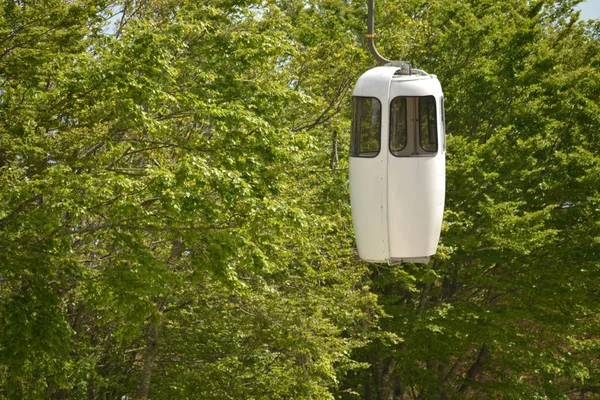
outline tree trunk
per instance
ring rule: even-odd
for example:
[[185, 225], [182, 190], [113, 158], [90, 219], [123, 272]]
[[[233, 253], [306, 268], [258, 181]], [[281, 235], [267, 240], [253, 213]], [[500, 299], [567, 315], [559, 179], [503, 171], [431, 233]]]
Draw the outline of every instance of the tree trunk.
[[387, 361], [378, 363], [376, 370], [377, 376], [377, 400], [394, 400], [393, 380], [396, 361], [392, 357], [388, 357]]
[[401, 377], [397, 375], [396, 376], [394, 380], [394, 391], [393, 398], [394, 400], [401, 399], [404, 397], [404, 389]]
[[134, 399], [147, 399], [150, 387], [152, 373], [157, 353], [157, 343], [158, 333], [156, 325], [150, 323], [148, 327], [147, 343], [144, 352], [143, 357], [142, 378]]
[[479, 375], [488, 359], [489, 359], [490, 354], [489, 350], [484, 342], [481, 348], [476, 361], [467, 372], [464, 383], [460, 387], [458, 391], [459, 393], [463, 393], [467, 391], [471, 383], [475, 381], [477, 375]]
[[332, 135], [332, 144], [330, 162], [330, 168], [333, 170], [337, 169], [339, 160], [338, 159], [338, 134], [337, 129], [334, 129]]

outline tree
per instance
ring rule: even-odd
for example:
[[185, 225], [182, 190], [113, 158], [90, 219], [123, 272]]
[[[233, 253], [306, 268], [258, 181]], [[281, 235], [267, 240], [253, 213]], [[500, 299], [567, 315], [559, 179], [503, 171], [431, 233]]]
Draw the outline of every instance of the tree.
[[350, 350], [361, 343], [358, 335], [377, 319], [374, 301], [361, 284], [361, 270], [352, 265], [348, 248], [338, 247], [336, 231], [344, 221], [330, 220], [311, 203], [323, 197], [320, 191], [296, 198], [308, 186], [290, 183], [304, 159], [312, 154], [310, 136], [290, 128], [288, 106], [308, 97], [291, 87], [285, 63], [297, 50], [287, 35], [289, 25], [281, 12], [272, 5], [218, 1], [202, 4], [174, 1], [105, 3], [48, 1], [34, 4], [4, 3], [2, 142], [1, 287], [0, 308], [4, 323], [0, 333], [1, 370], [0, 394], [8, 398], [39, 398], [202, 397], [206, 398], [293, 397], [330, 398], [339, 372], [356, 367], [349, 358]]
[[572, 9], [574, 2], [438, 2], [383, 4], [392, 32], [395, 20], [408, 20], [409, 33], [391, 38], [382, 46], [408, 49], [416, 65], [438, 74], [446, 95], [448, 130], [448, 180], [446, 213], [441, 247], [432, 265], [395, 267], [374, 272], [378, 292], [389, 317], [383, 327], [400, 337], [400, 341], [381, 340], [374, 343], [360, 358], [371, 363], [371, 376], [361, 375], [365, 398], [484, 398], [498, 396], [510, 398], [561, 398], [576, 390], [594, 390], [597, 381], [593, 332], [598, 331], [597, 286], [598, 272], [598, 166], [597, 103], [597, 41]]
[[438, 74], [446, 94], [448, 130], [448, 201], [440, 250], [430, 265], [381, 266], [362, 263], [354, 252], [346, 179], [352, 83], [374, 63], [363, 45], [367, 4], [345, 0], [268, 2], [213, 0], [199, 4], [180, 0], [60, 1], [19, 2], [4, 0], [0, 8], [0, 391], [2, 398], [334, 398], [559, 398], [575, 394], [591, 397], [600, 386], [597, 362], [599, 221], [598, 94], [598, 22], [579, 22], [571, 0], [449, 2], [444, 0], [377, 3], [378, 46], [388, 58], [411, 60], [415, 66]]

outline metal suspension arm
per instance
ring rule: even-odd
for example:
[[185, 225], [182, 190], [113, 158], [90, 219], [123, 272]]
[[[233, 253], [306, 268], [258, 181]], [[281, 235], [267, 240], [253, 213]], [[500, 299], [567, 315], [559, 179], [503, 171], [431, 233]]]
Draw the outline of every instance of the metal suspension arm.
[[400, 72], [403, 74], [410, 75], [411, 73], [411, 65], [409, 62], [401, 61], [395, 61], [389, 60], [380, 55], [376, 48], [374, 38], [375, 40], [374, 23], [374, 0], [368, 0], [368, 27], [366, 36], [369, 49], [374, 57], [378, 62], [382, 64], [386, 64], [396, 66], [401, 68]]

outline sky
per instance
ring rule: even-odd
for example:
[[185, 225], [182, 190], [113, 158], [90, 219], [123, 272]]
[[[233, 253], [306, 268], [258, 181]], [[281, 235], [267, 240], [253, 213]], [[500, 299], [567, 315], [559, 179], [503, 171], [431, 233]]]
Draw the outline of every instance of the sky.
[[578, 5], [577, 8], [581, 10], [581, 19], [600, 19], [600, 0], [586, 0]]

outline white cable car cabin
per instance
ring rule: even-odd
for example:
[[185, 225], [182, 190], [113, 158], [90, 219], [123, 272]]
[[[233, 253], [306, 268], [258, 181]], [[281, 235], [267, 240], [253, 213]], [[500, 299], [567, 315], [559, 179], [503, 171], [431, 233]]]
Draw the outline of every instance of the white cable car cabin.
[[436, 251], [440, 235], [443, 215], [445, 192], [445, 139], [443, 93], [437, 77], [414, 69], [409, 74], [394, 66], [382, 66], [373, 68], [362, 75], [357, 82], [353, 94], [353, 114], [350, 153], [350, 185], [352, 216], [359, 256], [368, 261], [395, 264], [402, 262], [426, 263]]

